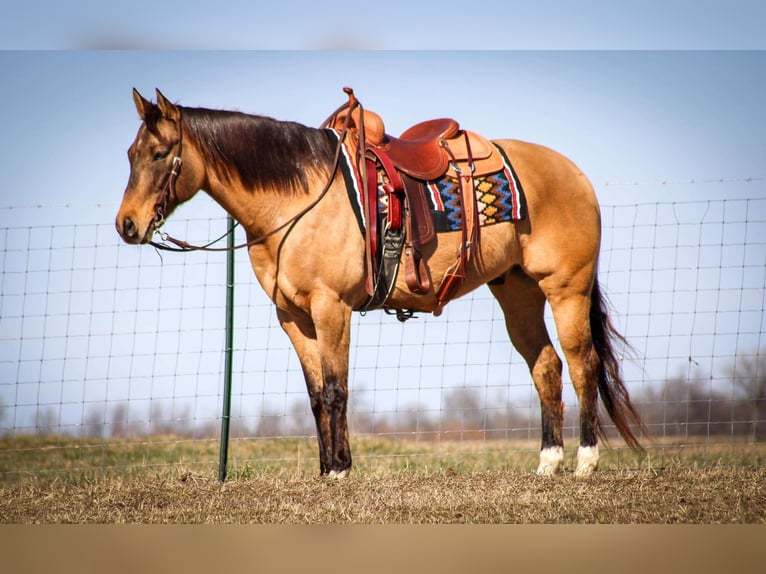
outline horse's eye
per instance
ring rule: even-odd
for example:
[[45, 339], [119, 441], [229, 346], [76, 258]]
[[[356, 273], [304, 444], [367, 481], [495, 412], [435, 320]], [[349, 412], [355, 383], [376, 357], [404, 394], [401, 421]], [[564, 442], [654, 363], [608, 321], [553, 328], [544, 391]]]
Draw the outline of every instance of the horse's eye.
[[168, 157], [169, 153], [168, 151], [158, 151], [154, 153], [153, 157], [153, 161], [159, 161], [164, 159]]

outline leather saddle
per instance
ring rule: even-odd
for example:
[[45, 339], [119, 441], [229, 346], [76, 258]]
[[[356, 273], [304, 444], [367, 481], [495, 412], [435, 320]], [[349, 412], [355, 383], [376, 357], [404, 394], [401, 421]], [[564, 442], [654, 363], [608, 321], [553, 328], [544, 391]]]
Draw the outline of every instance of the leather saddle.
[[[477, 133], [467, 130], [461, 130], [457, 121], [451, 118], [442, 118], [427, 120], [414, 125], [402, 133], [398, 138], [386, 133], [385, 125], [381, 117], [375, 112], [357, 107], [351, 111], [352, 118], [348, 129], [353, 140], [358, 141], [363, 133], [366, 144], [383, 150], [391, 160], [395, 167], [414, 178], [425, 181], [435, 180], [445, 175], [456, 177], [456, 163], [472, 160], [474, 165], [473, 171], [474, 175], [484, 175], [498, 171], [503, 167], [501, 156], [489, 140]], [[345, 119], [346, 111], [337, 115], [330, 127], [340, 128]], [[349, 97], [354, 98], [353, 91]]]
[[[345, 132], [347, 144], [355, 157], [366, 188], [365, 193], [366, 218], [370, 225], [367, 237], [367, 256], [369, 272], [367, 288], [370, 298], [364, 310], [384, 307], [395, 281], [402, 249], [404, 244], [406, 281], [411, 291], [418, 294], [428, 293], [431, 289], [429, 273], [421, 254], [423, 248], [435, 238], [435, 227], [425, 191], [425, 183], [447, 176], [456, 179], [460, 183], [463, 221], [463, 238], [457, 260], [447, 271], [436, 294], [437, 305], [433, 312], [438, 315], [445, 304], [454, 297], [465, 276], [467, 261], [478, 248], [479, 226], [473, 177], [496, 172], [503, 168], [502, 157], [491, 142], [477, 133], [461, 129], [457, 121], [450, 118], [439, 118], [421, 122], [404, 131], [398, 138], [387, 134], [384, 122], [378, 114], [362, 108], [351, 88], [344, 88], [350, 99], [324, 122], [323, 126]], [[381, 242], [378, 246], [377, 211], [377, 171], [381, 166], [389, 182], [382, 187], [388, 195], [388, 219]], [[398, 310], [397, 315], [401, 321], [410, 317], [412, 312]], [[397, 233], [397, 228], [403, 230], [402, 238]]]

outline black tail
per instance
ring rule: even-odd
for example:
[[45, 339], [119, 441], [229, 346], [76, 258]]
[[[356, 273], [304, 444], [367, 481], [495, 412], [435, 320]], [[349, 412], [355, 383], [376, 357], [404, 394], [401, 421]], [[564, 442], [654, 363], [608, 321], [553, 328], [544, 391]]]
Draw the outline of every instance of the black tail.
[[[598, 390], [604, 407], [624, 440], [634, 451], [645, 451], [631, 428], [631, 424], [639, 428], [644, 435], [649, 435], [631, 401], [623, 380], [619, 360], [615, 353], [614, 344], [620, 343], [630, 348], [624, 337], [615, 329], [608, 315], [608, 305], [601, 292], [597, 278], [591, 294], [590, 323], [594, 347], [600, 359], [598, 378]], [[603, 427], [599, 419], [598, 432], [601, 437], [606, 439]]]

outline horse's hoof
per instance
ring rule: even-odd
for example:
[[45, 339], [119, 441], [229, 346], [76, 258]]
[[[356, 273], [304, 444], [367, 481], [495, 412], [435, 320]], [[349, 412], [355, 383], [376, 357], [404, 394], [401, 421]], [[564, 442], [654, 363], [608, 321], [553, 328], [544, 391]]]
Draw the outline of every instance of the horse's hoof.
[[559, 446], [543, 448], [540, 453], [540, 462], [536, 472], [538, 475], [545, 476], [551, 476], [561, 472], [563, 466], [564, 456], [563, 447]]
[[347, 477], [351, 469], [345, 469], [340, 471], [332, 470], [324, 476], [326, 478], [330, 480], [341, 480]]
[[590, 477], [598, 467], [599, 454], [597, 445], [589, 447], [585, 446], [580, 446], [578, 450], [577, 461], [577, 466], [574, 474], [577, 477]]

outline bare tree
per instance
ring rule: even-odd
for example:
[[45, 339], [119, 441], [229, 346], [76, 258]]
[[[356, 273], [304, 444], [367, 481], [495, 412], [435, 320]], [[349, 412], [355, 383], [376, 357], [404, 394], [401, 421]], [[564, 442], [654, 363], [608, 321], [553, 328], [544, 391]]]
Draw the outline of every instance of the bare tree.
[[111, 425], [111, 437], [126, 437], [128, 433], [128, 408], [126, 403], [122, 402], [116, 404], [111, 411], [111, 420], [109, 424]]
[[466, 430], [480, 430], [484, 428], [485, 416], [485, 410], [481, 400], [477, 389], [463, 386], [453, 389], [447, 392], [444, 398], [443, 418], [448, 423], [457, 425]]
[[283, 422], [285, 417], [269, 407], [264, 406], [263, 413], [259, 419], [255, 435], [259, 437], [265, 437], [272, 438], [284, 436]]
[[103, 438], [105, 433], [106, 419], [105, 415], [106, 407], [104, 403], [95, 403], [90, 406], [84, 415], [82, 426], [82, 432], [83, 436], [91, 438]]
[[35, 424], [37, 433], [43, 435], [53, 435], [58, 425], [58, 417], [56, 412], [53, 407], [50, 406], [46, 408], [39, 407], [36, 413]]
[[291, 436], [297, 436], [299, 437], [311, 435], [314, 431], [314, 423], [313, 418], [310, 414], [306, 412], [306, 401], [304, 399], [291, 402], [288, 408], [288, 412], [289, 422], [286, 426], [286, 432]]
[[413, 404], [404, 408], [397, 412], [393, 425], [396, 434], [399, 434], [405, 437], [416, 434], [427, 440], [432, 438], [433, 433], [437, 430], [438, 427], [431, 418], [425, 406], [421, 404]]
[[754, 443], [766, 437], [766, 354], [757, 353], [735, 362], [732, 368], [732, 375], [736, 396], [747, 404], [748, 411], [749, 433]]

